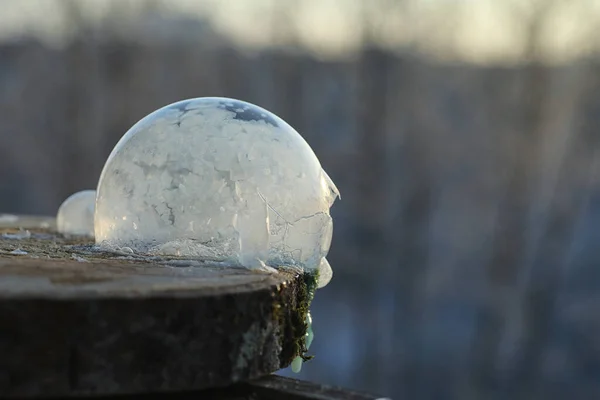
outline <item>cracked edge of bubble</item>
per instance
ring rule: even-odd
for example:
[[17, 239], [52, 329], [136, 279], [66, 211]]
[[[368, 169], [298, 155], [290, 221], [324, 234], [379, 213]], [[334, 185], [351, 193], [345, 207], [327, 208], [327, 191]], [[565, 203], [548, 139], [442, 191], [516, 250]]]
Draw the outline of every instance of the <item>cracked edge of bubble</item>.
[[336, 195], [337, 197], [337, 198], [341, 200], [341, 194], [339, 190], [333, 181], [324, 169], [322, 169], [322, 173], [331, 191], [335, 194], [334, 198], [334, 200]]

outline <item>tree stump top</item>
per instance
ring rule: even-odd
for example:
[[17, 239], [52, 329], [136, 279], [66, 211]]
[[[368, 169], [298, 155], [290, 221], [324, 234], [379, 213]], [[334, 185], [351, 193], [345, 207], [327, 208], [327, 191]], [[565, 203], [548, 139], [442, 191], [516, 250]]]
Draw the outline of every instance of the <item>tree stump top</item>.
[[103, 254], [85, 250], [90, 241], [66, 238], [51, 231], [47, 220], [29, 220], [28, 229], [0, 227], [0, 396], [37, 397], [154, 393], [211, 388], [264, 376], [288, 365], [301, 351], [303, 338], [306, 331], [305, 319], [309, 299], [304, 277], [291, 271], [271, 274], [243, 269], [212, 266], [174, 266], [160, 260], [144, 261], [123, 255]]
[[214, 266], [200, 266], [182, 267], [148, 263], [133, 262], [125, 260], [111, 260], [84, 262], [73, 260], [33, 259], [25, 256], [9, 257], [3, 255], [0, 259], [0, 299], [28, 299], [71, 300], [76, 301], [127, 298], [137, 299], [148, 298], [166, 298], [205, 297], [241, 294], [285, 285], [294, 278], [294, 274], [286, 273], [269, 274], [250, 271], [240, 268], [226, 268]]

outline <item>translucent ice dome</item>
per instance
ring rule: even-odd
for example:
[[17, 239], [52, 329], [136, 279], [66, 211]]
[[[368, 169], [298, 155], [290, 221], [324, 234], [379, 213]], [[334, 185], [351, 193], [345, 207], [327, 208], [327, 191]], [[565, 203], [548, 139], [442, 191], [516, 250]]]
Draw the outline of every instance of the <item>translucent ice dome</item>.
[[59, 208], [56, 221], [57, 225], [57, 230], [61, 233], [69, 235], [77, 235], [94, 236], [94, 211], [96, 191], [92, 190], [85, 190], [75, 193], [66, 199]]
[[172, 255], [231, 263], [253, 268], [257, 267], [298, 266], [308, 270], [325, 271], [321, 284], [331, 278], [331, 268], [324, 258], [329, 250], [332, 236], [332, 223], [329, 210], [339, 193], [308, 144], [291, 126], [269, 111], [242, 101], [224, 98], [197, 98], [172, 104], [155, 111], [134, 125], [117, 144], [106, 162], [99, 181], [95, 218], [95, 235], [97, 244], [113, 247], [128, 247], [141, 254]]

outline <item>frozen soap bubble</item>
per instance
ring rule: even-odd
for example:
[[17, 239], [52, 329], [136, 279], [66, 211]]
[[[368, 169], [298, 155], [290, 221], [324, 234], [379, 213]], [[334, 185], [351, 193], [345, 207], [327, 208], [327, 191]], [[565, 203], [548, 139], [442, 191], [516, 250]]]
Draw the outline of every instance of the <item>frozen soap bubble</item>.
[[329, 210], [339, 193], [308, 144], [292, 127], [271, 112], [246, 102], [224, 98], [197, 98], [168, 105], [148, 115], [132, 127], [117, 144], [107, 160], [99, 180], [95, 219], [95, 237], [98, 244], [111, 247], [128, 247], [139, 253], [178, 256], [225, 262], [252, 268], [270, 266], [297, 266], [309, 270], [319, 269], [329, 249], [332, 235], [332, 223]]
[[318, 276], [317, 287], [321, 288], [327, 285], [331, 280], [333, 276], [333, 272], [331, 267], [329, 263], [325, 257], [323, 257], [320, 263], [318, 268], [319, 274]]
[[92, 190], [85, 190], [75, 193], [66, 199], [59, 208], [56, 221], [58, 232], [69, 235], [77, 235], [94, 236], [94, 214], [96, 191]]

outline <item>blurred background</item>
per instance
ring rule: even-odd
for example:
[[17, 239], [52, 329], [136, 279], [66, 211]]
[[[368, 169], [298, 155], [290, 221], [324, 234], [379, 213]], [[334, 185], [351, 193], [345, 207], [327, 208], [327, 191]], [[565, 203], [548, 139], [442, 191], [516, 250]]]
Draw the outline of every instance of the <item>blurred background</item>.
[[332, 210], [336, 229], [329, 259], [335, 272], [331, 285], [317, 293], [313, 308], [316, 337], [311, 350], [317, 357], [305, 366], [298, 378], [375, 392], [401, 399], [600, 399], [600, 246], [600, 113], [600, 0], [120, 0], [0, 0], [0, 212], [54, 215], [62, 200], [75, 191], [94, 188], [107, 155], [124, 132], [146, 114], [168, 103], [191, 97], [226, 96], [253, 102], [282, 116], [306, 138], [343, 194]]

